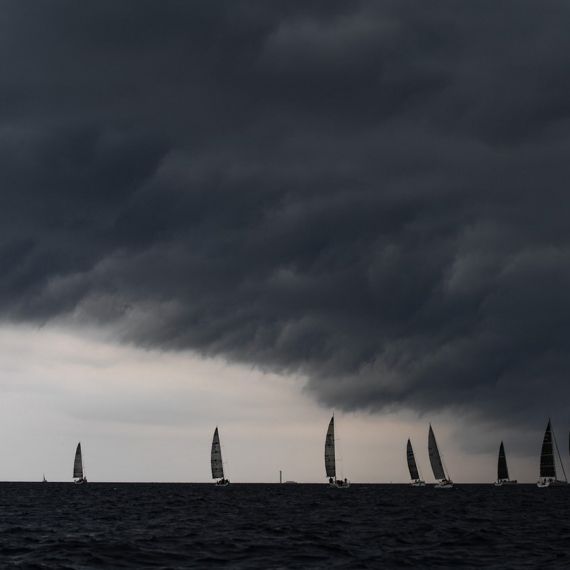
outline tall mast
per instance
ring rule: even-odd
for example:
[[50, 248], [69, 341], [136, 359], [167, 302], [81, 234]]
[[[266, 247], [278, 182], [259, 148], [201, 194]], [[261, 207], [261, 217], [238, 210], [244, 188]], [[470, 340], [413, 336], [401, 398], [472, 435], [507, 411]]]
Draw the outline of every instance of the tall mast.
[[552, 433], [555, 445], [559, 459], [560, 465], [566, 482], [568, 481], [565, 470], [564, 466], [557, 442], [557, 441], [554, 430], [552, 430]]

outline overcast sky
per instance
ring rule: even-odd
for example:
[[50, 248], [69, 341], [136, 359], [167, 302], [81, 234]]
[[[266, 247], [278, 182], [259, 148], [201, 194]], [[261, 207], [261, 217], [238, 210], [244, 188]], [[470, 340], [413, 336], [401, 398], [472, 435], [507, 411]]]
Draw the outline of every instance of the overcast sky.
[[272, 480], [280, 467], [293, 478], [316, 481], [322, 478], [323, 437], [332, 409], [337, 411], [347, 474], [360, 481], [405, 480], [403, 446], [411, 434], [424, 461], [427, 423], [433, 421], [456, 480], [493, 480], [498, 445], [502, 437], [520, 479], [533, 480], [546, 419], [552, 415], [566, 459], [570, 409], [570, 192], [570, 41], [567, 2], [483, 1], [478, 3], [385, 1], [245, 1], [241, 2], [17, 0], [0, 3], [0, 377], [3, 457], [0, 479], [68, 478], [74, 445], [81, 438], [93, 480], [207, 480], [210, 434], [218, 424], [230, 472], [239, 480]]

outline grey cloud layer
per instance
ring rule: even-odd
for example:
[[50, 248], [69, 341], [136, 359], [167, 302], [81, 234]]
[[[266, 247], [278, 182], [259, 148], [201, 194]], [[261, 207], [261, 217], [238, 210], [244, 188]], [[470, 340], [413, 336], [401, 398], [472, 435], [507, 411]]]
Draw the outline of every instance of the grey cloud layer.
[[134, 3], [8, 2], [0, 20], [2, 75], [0, 79], [0, 310], [5, 319], [44, 322], [63, 316], [114, 324], [127, 341], [170, 349], [190, 349], [283, 372], [308, 374], [310, 387], [323, 402], [341, 407], [378, 409], [401, 405], [427, 411], [453, 405], [492, 416], [526, 418], [567, 410], [570, 331], [569, 163], [570, 41], [565, 24], [570, 14], [567, 3], [483, 2], [475, 4], [402, 2], [232, 2], [202, 3], [141, 1]]

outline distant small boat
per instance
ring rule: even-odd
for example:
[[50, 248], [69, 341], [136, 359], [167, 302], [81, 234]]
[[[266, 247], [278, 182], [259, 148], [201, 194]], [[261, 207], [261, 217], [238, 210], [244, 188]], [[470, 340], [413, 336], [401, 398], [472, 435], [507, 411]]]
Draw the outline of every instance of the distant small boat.
[[[560, 486], [568, 484], [564, 468], [554, 433], [551, 426], [551, 422], [549, 418], [545, 432], [541, 449], [540, 466], [540, 475], [537, 484], [538, 488], [544, 488], [554, 486]], [[564, 476], [564, 480], [559, 480], [557, 476], [554, 451], [554, 446], [556, 447], [557, 453]]]
[[87, 484], [87, 479], [84, 475], [81, 444], [80, 441], [77, 446], [75, 455], [73, 472], [74, 484]]
[[453, 482], [444, 469], [443, 462], [439, 451], [434, 433], [430, 423], [428, 438], [428, 449], [430, 462], [434, 476], [437, 481], [434, 488], [453, 488]]
[[216, 486], [226, 486], [230, 484], [230, 481], [224, 477], [224, 473], [221, 449], [218, 428], [216, 427], [214, 432], [211, 449], [211, 464], [212, 478], [216, 480]]
[[43, 478], [42, 483], [46, 483], [48, 482], [46, 478], [45, 479], [45, 474], [43, 474]]
[[283, 481], [282, 476], [282, 470], [280, 470], [279, 473], [279, 483], [282, 484], [297, 484], [297, 482], [292, 480], [289, 480]]
[[416, 463], [412, 445], [409, 438], [407, 442], [407, 447], [406, 451], [408, 467], [411, 479], [411, 485], [416, 487], [425, 486], [425, 481], [423, 481], [421, 477]]
[[328, 476], [329, 486], [337, 488], [347, 488], [351, 485], [347, 478], [341, 479], [337, 479], [336, 474], [335, 436], [334, 419], [334, 414], [329, 423], [325, 441], [324, 457], [325, 461], [326, 476]]
[[494, 484], [495, 486], [499, 487], [501, 486], [517, 484], [517, 480], [510, 480], [509, 475], [507, 464], [505, 451], [503, 442], [501, 441], [499, 450], [498, 461], [498, 472], [497, 479]]

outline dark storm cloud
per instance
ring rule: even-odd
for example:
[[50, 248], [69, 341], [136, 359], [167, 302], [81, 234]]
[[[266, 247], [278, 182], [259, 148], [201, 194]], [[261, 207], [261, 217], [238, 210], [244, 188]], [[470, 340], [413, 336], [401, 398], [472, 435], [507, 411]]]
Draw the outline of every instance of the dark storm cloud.
[[494, 417], [541, 417], [546, 413], [567, 411], [570, 337], [570, 197], [568, 193], [570, 136], [570, 40], [566, 24], [570, 9], [565, 2], [483, 2], [460, 5], [454, 2], [207, 2], [20, 2], [5, 3], [0, 20], [0, 224], [0, 308], [5, 319], [38, 322], [64, 317], [115, 325], [125, 340], [166, 349], [191, 349], [268, 369], [309, 375], [309, 388], [325, 403], [352, 409], [409, 406], [423, 411], [458, 406]]

